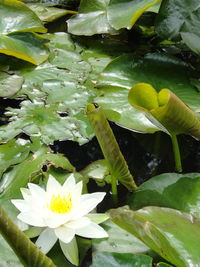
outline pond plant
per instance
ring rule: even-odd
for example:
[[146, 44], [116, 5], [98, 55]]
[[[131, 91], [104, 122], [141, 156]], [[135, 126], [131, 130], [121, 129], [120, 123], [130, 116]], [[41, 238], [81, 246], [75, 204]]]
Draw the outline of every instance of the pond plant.
[[68, 267], [72, 266], [113, 267], [154, 267], [193, 267], [200, 266], [200, 151], [200, 116], [200, 56], [200, 9], [199, 0], [0, 0], [0, 95], [1, 99], [0, 156], [0, 266], [31, 267]]

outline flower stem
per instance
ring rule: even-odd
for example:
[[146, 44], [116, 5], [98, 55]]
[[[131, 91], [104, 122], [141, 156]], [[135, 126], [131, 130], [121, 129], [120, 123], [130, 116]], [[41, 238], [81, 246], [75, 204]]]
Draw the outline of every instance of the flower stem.
[[177, 139], [177, 135], [176, 134], [172, 134], [171, 136], [173, 148], [175, 163], [176, 170], [179, 172], [182, 172], [182, 168], [181, 159], [179, 147]]

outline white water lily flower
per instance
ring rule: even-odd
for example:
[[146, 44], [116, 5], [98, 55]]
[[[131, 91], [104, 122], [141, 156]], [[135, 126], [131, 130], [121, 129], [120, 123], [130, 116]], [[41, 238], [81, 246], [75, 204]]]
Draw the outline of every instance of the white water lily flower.
[[82, 190], [82, 181], [76, 184], [72, 173], [62, 186], [51, 174], [47, 183], [46, 191], [36, 184], [29, 183], [28, 185], [29, 189], [22, 188], [21, 190], [24, 200], [12, 200], [12, 202], [19, 211], [18, 219], [30, 225], [38, 227], [44, 227], [44, 228], [36, 242], [36, 244], [45, 254], [51, 249], [58, 239], [62, 250], [65, 255], [73, 264], [78, 265], [78, 252], [75, 235], [88, 238], [104, 238], [108, 236], [104, 229], [97, 224], [100, 223], [108, 218], [108, 216], [104, 214], [96, 214], [92, 213], [88, 214], [90, 212], [103, 200], [105, 193], [100, 192], [88, 194], [81, 194]]

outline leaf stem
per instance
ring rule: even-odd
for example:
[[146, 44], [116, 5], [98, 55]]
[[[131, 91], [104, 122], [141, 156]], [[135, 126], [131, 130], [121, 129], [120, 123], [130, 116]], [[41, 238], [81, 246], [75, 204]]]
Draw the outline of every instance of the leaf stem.
[[117, 183], [117, 179], [113, 176], [112, 177], [111, 187], [112, 191], [114, 205], [117, 205], [118, 203], [118, 196]]
[[175, 163], [176, 170], [179, 172], [182, 172], [182, 168], [181, 159], [179, 147], [177, 139], [177, 135], [175, 134], [171, 134], [171, 138], [172, 142], [174, 155]]

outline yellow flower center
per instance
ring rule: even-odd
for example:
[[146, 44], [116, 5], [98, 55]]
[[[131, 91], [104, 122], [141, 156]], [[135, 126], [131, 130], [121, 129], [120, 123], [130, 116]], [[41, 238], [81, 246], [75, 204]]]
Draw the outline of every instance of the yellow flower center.
[[65, 197], [58, 195], [57, 196], [53, 195], [50, 202], [50, 210], [57, 213], [66, 213], [70, 211], [72, 207], [72, 203], [71, 196], [70, 194], [66, 197], [65, 195]]

